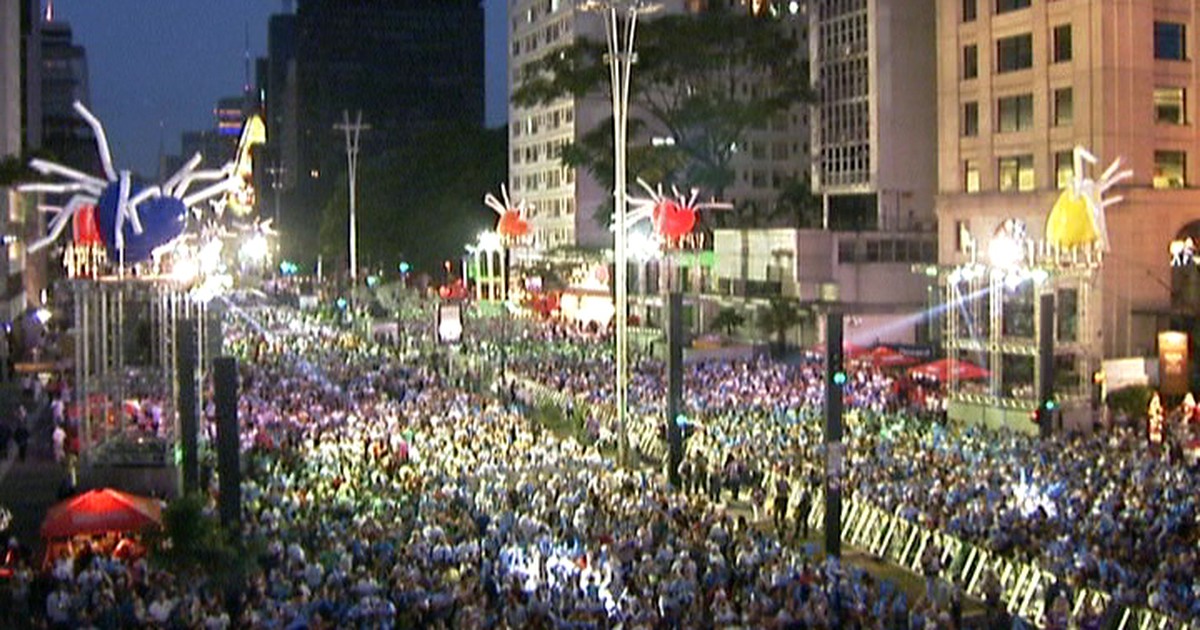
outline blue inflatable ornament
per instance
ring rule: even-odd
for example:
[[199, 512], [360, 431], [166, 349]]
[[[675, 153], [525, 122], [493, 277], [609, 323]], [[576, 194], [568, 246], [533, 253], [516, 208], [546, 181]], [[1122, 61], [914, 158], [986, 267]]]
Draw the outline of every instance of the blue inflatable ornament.
[[[104, 179], [47, 160], [33, 159], [30, 167], [44, 175], [59, 177], [60, 181], [25, 184], [19, 187], [20, 191], [72, 195], [64, 207], [42, 206], [59, 214], [50, 222], [49, 235], [29, 245], [28, 251], [35, 252], [56, 241], [79, 208], [93, 204], [97, 209], [97, 223], [110, 260], [119, 264], [136, 264], [150, 259], [154, 251], [175, 241], [186, 229], [189, 210], [202, 201], [234, 191], [245, 185], [246, 179], [236, 172], [236, 164], [231, 163], [218, 170], [196, 171], [202, 157], [197, 153], [177, 172], [160, 185], [146, 185], [134, 182], [129, 171], [114, 169], [105, 131], [97, 118], [78, 101], [73, 107], [94, 131]], [[189, 194], [188, 190], [195, 182], [211, 182], [208, 186]]]

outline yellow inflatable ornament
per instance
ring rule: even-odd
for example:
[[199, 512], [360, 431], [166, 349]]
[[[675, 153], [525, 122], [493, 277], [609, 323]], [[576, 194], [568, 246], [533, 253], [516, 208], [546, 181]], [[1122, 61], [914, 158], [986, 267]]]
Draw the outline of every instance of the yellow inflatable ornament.
[[1101, 249], [1107, 251], [1108, 245], [1105, 211], [1107, 207], [1121, 201], [1123, 197], [1117, 196], [1105, 198], [1105, 193], [1116, 184], [1132, 176], [1132, 170], [1119, 171], [1121, 160], [1117, 158], [1096, 180], [1083, 174], [1084, 163], [1097, 164], [1097, 158], [1081, 147], [1076, 145], [1073, 154], [1073, 172], [1070, 184], [1060, 195], [1049, 213], [1045, 230], [1046, 241], [1053, 246], [1063, 249], [1099, 244]]
[[1056, 201], [1047, 219], [1045, 237], [1048, 242], [1060, 248], [1067, 248], [1092, 244], [1099, 239], [1100, 235], [1095, 224], [1092, 211], [1086, 198], [1070, 188], [1064, 189]]

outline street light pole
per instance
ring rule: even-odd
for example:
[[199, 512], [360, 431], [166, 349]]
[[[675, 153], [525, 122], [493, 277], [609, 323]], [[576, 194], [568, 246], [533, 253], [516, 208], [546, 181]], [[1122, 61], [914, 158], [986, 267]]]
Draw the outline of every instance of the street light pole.
[[357, 111], [355, 122], [351, 123], [348, 110], [343, 110], [343, 122], [334, 125], [334, 129], [344, 131], [348, 166], [349, 200], [349, 272], [352, 288], [357, 286], [357, 237], [356, 214], [356, 179], [361, 131], [370, 130], [371, 126], [362, 122], [362, 110]]
[[607, 58], [610, 70], [614, 133], [614, 181], [615, 223], [614, 253], [615, 313], [616, 405], [619, 458], [622, 464], [629, 464], [629, 438], [627, 432], [628, 347], [627, 312], [628, 305], [627, 284], [626, 217], [627, 209], [626, 176], [627, 125], [631, 66], [636, 59], [634, 44], [637, 19], [640, 13], [650, 13], [659, 7], [640, 0], [588, 0], [580, 5], [581, 10], [599, 11], [603, 17], [608, 53]]

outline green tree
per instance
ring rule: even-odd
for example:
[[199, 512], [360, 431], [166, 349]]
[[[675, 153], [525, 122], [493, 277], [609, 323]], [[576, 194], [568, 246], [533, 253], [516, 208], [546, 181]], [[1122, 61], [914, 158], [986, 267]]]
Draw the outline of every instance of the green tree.
[[[465, 253], [465, 246], [474, 243], [478, 234], [495, 226], [497, 216], [482, 203], [483, 194], [497, 189], [507, 178], [507, 132], [505, 128], [489, 130], [455, 127], [432, 130], [414, 142], [379, 156], [364, 156], [358, 180], [358, 254], [360, 267], [376, 266], [395, 271], [402, 257], [411, 264], [414, 274], [430, 273], [436, 282], [441, 280], [443, 260], [455, 261], [453, 267], [458, 272], [457, 260]], [[346, 181], [344, 176], [323, 212], [320, 233], [320, 250], [327, 260], [344, 260], [347, 247], [348, 218]]]
[[728, 336], [732, 336], [737, 328], [741, 327], [745, 322], [745, 317], [735, 309], [730, 307], [726, 307], [720, 309], [712, 321], [710, 327], [713, 330], [723, 331]]
[[[807, 66], [797, 55], [799, 44], [780, 22], [755, 18], [735, 9], [713, 8], [702, 13], [669, 15], [639, 25], [636, 47], [638, 57], [631, 83], [631, 112], [645, 116], [645, 123], [664, 130], [675, 141], [673, 146], [651, 152], [664, 170], [680, 159], [683, 163], [664, 174], [660, 181], [698, 186], [720, 197], [735, 178], [729, 162], [744, 144], [748, 130], [767, 127], [772, 118], [809, 99]], [[544, 58], [532, 67], [533, 73], [514, 92], [513, 100], [519, 107], [548, 102], [569, 95], [578, 97], [610, 89], [604, 43], [585, 40]], [[611, 145], [598, 142], [581, 142], [578, 152], [569, 153], [570, 163], [586, 168], [599, 182], [611, 181]], [[632, 148], [629, 165], [632, 175], [654, 176], [638, 170]], [[597, 133], [611, 135], [611, 124], [597, 128]], [[747, 77], [754, 77], [753, 90], [746, 92]], [[630, 131], [636, 128], [631, 114]]]
[[759, 311], [757, 322], [759, 329], [769, 336], [774, 336], [774, 349], [777, 354], [782, 354], [786, 347], [786, 336], [788, 332], [808, 319], [809, 313], [801, 309], [798, 300], [793, 298], [778, 297], [770, 299], [766, 309]]
[[6, 187], [36, 180], [39, 175], [28, 165], [33, 158], [54, 159], [52, 155], [47, 152], [41, 150], [21, 155], [9, 155], [0, 157], [0, 187]]
[[802, 180], [792, 179], [780, 193], [777, 202], [777, 213], [788, 218], [790, 224], [798, 228], [822, 228], [823, 212], [822, 201], [820, 197], [813, 194], [810, 185]]
[[239, 583], [254, 568], [253, 555], [231, 542], [215, 517], [204, 512], [205, 500], [201, 495], [191, 494], [171, 501], [162, 514], [163, 528], [159, 531], [146, 537], [151, 562], [186, 579], [206, 579], [223, 586]]

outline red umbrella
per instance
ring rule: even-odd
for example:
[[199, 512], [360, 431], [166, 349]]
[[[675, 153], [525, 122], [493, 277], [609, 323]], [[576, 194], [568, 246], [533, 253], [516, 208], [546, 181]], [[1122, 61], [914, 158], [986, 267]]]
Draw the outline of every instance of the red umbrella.
[[960, 380], [975, 380], [987, 378], [991, 373], [987, 370], [972, 363], [955, 359], [942, 359], [911, 368], [908, 373], [913, 376], [923, 376], [945, 382], [950, 379], [952, 373]]
[[90, 534], [114, 531], [138, 531], [146, 528], [161, 527], [161, 505], [159, 501], [106, 488], [86, 492], [52, 506], [48, 511], [41, 527], [42, 538], [62, 538], [83, 534]]

